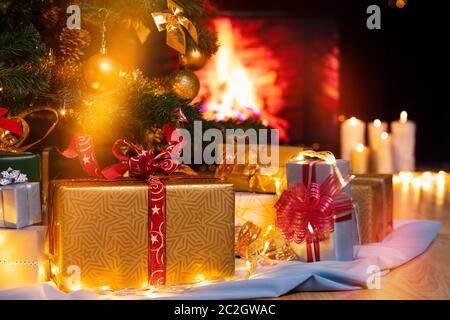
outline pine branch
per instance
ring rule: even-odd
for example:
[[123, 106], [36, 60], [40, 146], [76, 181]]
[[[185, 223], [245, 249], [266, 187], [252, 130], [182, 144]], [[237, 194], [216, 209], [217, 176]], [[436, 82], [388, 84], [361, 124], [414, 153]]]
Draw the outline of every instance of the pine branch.
[[48, 89], [47, 75], [34, 67], [29, 65], [19, 65], [11, 67], [0, 64], [0, 86], [2, 90], [0, 97], [1, 104], [8, 106], [13, 114], [21, 112], [28, 107], [28, 98], [37, 97], [43, 92]]
[[8, 30], [0, 34], [0, 61], [9, 65], [14, 65], [26, 62], [34, 64], [38, 64], [44, 55], [45, 51], [45, 46], [40, 41], [39, 33], [37, 31], [31, 24], [29, 26], [17, 31]]

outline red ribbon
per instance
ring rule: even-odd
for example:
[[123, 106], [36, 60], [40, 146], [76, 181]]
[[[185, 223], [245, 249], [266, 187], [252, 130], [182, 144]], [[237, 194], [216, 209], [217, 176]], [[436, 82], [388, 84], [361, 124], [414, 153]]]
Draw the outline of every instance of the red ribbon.
[[[299, 244], [306, 242], [307, 250], [307, 262], [320, 261], [320, 247], [319, 242], [328, 239], [333, 232], [335, 222], [345, 221], [352, 215], [347, 213], [352, 211], [352, 201], [342, 190], [343, 186], [337, 175], [333, 174], [329, 175], [322, 184], [316, 183], [316, 168], [317, 161], [312, 161], [303, 166], [303, 182], [293, 186], [284, 191], [275, 205], [277, 217], [277, 225], [287, 241]], [[311, 183], [308, 183], [309, 179], [309, 166], [312, 165]], [[313, 257], [311, 245], [314, 244], [314, 252], [315, 260]], [[335, 220], [339, 215], [343, 215], [339, 220]]]
[[20, 123], [17, 121], [5, 118], [4, 116], [8, 113], [8, 109], [6, 108], [1, 108], [0, 106], [0, 128], [2, 128], [5, 130], [9, 131], [14, 134], [20, 137], [23, 135], [22, 127]]
[[[78, 135], [74, 136], [70, 145], [67, 150], [60, 153], [67, 158], [74, 158], [79, 157], [82, 168], [90, 176], [111, 180], [117, 179], [129, 170], [130, 175], [144, 180], [148, 183], [149, 202], [148, 211], [149, 209], [148, 252], [149, 260], [148, 271], [149, 277], [148, 282], [152, 285], [165, 285], [166, 266], [165, 255], [165, 240], [166, 236], [165, 223], [165, 199], [166, 195], [165, 190], [165, 186], [160, 179], [153, 175], [158, 171], [162, 171], [166, 176], [172, 173], [178, 168], [179, 164], [175, 159], [180, 156], [185, 144], [182, 137], [177, 131], [175, 126], [171, 125], [164, 125], [163, 131], [169, 146], [158, 154], [152, 150], [143, 150], [131, 141], [124, 139], [120, 139], [115, 142], [112, 149], [113, 154], [122, 162], [110, 166], [101, 171], [95, 155], [92, 137], [88, 135]], [[120, 153], [117, 148], [121, 146], [127, 146], [136, 154], [128, 157]]]

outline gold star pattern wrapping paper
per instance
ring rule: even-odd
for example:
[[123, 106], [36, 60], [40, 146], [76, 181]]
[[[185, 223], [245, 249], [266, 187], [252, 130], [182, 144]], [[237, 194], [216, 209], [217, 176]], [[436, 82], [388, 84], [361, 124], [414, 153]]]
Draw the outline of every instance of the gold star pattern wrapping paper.
[[[54, 279], [60, 288], [67, 291], [84, 287], [95, 288], [107, 287], [116, 290], [127, 288], [139, 288], [146, 285], [148, 277], [148, 241], [158, 241], [148, 237], [148, 188], [147, 183], [133, 180], [112, 182], [98, 181], [78, 181], [56, 181], [52, 183], [50, 191], [51, 197], [50, 201], [52, 222], [50, 232], [50, 256]], [[166, 285], [192, 283], [200, 276], [206, 279], [234, 276], [234, 252], [234, 191], [232, 185], [220, 183], [215, 179], [187, 179], [164, 180], [166, 187]], [[71, 282], [70, 267], [75, 265], [80, 272], [79, 284]], [[151, 215], [158, 208], [150, 208]]]

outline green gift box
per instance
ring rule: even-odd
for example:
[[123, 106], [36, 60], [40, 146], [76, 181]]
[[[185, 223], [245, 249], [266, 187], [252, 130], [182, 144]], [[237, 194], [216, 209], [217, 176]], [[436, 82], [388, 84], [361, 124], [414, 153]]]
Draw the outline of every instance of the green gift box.
[[28, 153], [18, 153], [0, 152], [0, 171], [4, 171], [9, 168], [13, 168], [15, 170], [20, 170], [24, 174], [26, 174], [29, 182], [41, 182], [41, 159], [38, 154]]

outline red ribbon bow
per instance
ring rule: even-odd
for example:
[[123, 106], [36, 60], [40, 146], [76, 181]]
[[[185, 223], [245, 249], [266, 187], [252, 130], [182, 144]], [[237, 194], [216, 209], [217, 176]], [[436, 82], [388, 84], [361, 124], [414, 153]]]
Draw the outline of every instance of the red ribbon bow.
[[[160, 169], [165, 175], [170, 175], [178, 168], [179, 164], [176, 159], [179, 157], [185, 144], [182, 136], [177, 133], [174, 126], [170, 125], [164, 125], [163, 131], [167, 141], [169, 142], [169, 146], [158, 154], [153, 150], [143, 150], [133, 143], [125, 139], [118, 139], [113, 146], [112, 152], [122, 163], [115, 164], [103, 170], [103, 175], [108, 179], [114, 179], [122, 176], [128, 169], [131, 177], [132, 176], [145, 179], [153, 175]], [[124, 155], [117, 151], [120, 146], [127, 146], [135, 152], [135, 155], [130, 157]]]
[[[80, 162], [83, 169], [88, 175], [108, 179], [116, 179], [122, 176], [129, 170], [130, 176], [146, 179], [153, 175], [160, 169], [166, 176], [174, 172], [178, 168], [179, 164], [176, 159], [180, 156], [185, 144], [182, 137], [173, 125], [164, 125], [163, 132], [167, 141], [169, 142], [169, 146], [158, 154], [153, 150], [143, 150], [132, 142], [126, 139], [120, 139], [115, 142], [113, 146], [112, 151], [116, 158], [122, 162], [114, 164], [101, 171], [95, 156], [92, 139], [89, 135], [75, 135], [68, 149], [62, 152], [62, 155], [68, 158], [74, 158], [79, 157]], [[127, 146], [135, 152], [134, 156], [129, 157], [120, 153], [117, 149], [121, 146]]]
[[4, 116], [8, 113], [8, 109], [6, 108], [0, 108], [0, 128], [2, 128], [9, 131], [14, 134], [20, 137], [23, 135], [22, 127], [20, 123], [17, 121], [5, 118]]
[[337, 176], [334, 174], [329, 176], [322, 184], [312, 183], [307, 187], [302, 183], [296, 185], [291, 187], [283, 193], [275, 205], [277, 216], [277, 226], [283, 234], [287, 241], [299, 244], [309, 240], [313, 237], [319, 241], [327, 239], [334, 230], [335, 215], [348, 211], [352, 209], [352, 200], [341, 191], [342, 185]]

